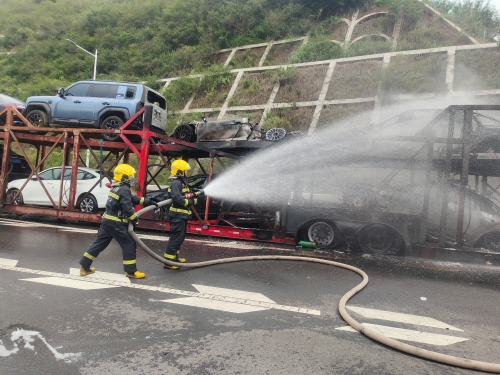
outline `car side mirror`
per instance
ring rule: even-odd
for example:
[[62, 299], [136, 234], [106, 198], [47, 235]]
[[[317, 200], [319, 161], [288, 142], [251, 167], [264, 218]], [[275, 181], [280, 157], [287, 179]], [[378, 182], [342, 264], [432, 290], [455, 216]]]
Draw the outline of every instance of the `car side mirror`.
[[64, 88], [59, 88], [57, 92], [57, 93], [60, 97], [64, 97], [65, 93], [65, 92]]

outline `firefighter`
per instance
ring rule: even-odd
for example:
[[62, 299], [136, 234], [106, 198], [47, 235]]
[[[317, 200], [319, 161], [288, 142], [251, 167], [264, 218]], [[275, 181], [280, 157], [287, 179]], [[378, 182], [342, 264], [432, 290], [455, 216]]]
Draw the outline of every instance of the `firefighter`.
[[[169, 210], [170, 224], [170, 237], [165, 252], [164, 257], [168, 260], [181, 263], [185, 263], [187, 259], [179, 257], [180, 249], [186, 235], [187, 223], [191, 216], [190, 206], [197, 204], [197, 196], [199, 192], [193, 194], [188, 184], [187, 179], [188, 172], [191, 168], [186, 161], [178, 159], [171, 163], [171, 176], [169, 177], [172, 181], [168, 189], [169, 196], [172, 200], [172, 204]], [[180, 266], [174, 266], [164, 265], [164, 268], [176, 270]]]
[[118, 242], [122, 249], [124, 270], [126, 276], [130, 278], [141, 279], [145, 277], [145, 273], [138, 271], [136, 264], [136, 244], [132, 237], [128, 234], [128, 223], [131, 222], [135, 228], [138, 223], [138, 219], [134, 209], [134, 205], [143, 205], [145, 206], [154, 205], [158, 208], [158, 204], [150, 199], [137, 197], [131, 193], [130, 186], [136, 172], [134, 168], [127, 164], [120, 164], [115, 168], [113, 179], [101, 225], [98, 232], [97, 237], [80, 261], [80, 275], [85, 276], [95, 272], [95, 268], [90, 266], [96, 257], [107, 247], [113, 238]]

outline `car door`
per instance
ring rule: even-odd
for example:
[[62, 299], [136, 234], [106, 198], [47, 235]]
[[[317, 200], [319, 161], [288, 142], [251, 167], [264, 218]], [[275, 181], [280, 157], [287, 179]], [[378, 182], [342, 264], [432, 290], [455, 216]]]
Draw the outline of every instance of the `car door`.
[[[47, 205], [53, 206], [50, 200], [42, 186], [36, 177], [32, 177], [22, 191], [24, 203], [28, 204]], [[59, 183], [59, 179], [61, 172], [61, 167], [56, 168], [50, 168], [38, 174], [48, 192], [56, 204], [58, 200], [54, 191], [55, 186]]]
[[88, 101], [87, 94], [92, 85], [89, 83], [78, 83], [66, 89], [63, 97], [58, 97], [54, 102], [52, 117], [52, 122], [63, 125], [75, 126], [79, 126], [80, 122], [82, 107], [82, 103]]
[[[105, 181], [103, 181], [95, 187], [94, 186], [98, 180], [98, 176], [99, 171], [94, 171], [94, 174], [78, 168], [76, 186], [75, 202], [76, 204], [79, 197], [89, 192], [97, 199], [99, 207], [104, 207], [108, 197], [109, 188], [105, 187]], [[70, 197], [71, 175], [71, 168], [66, 168], [64, 176], [64, 188], [62, 196], [62, 206], [67, 207]]]
[[[89, 191], [93, 184], [88, 181], [87, 176], [87, 172], [81, 169], [78, 169], [77, 174], [76, 186], [75, 203], [76, 203], [79, 197], [83, 194]], [[72, 168], [66, 168], [64, 175], [64, 181], [62, 199], [62, 206], [67, 207], [69, 200], [70, 196], [71, 178]]]
[[122, 108], [126, 107], [130, 113], [134, 113], [135, 109], [135, 104], [131, 101], [127, 101], [124, 99], [129, 99], [127, 95], [129, 87], [125, 85], [112, 84], [108, 86], [108, 90], [106, 91], [103, 89], [100, 94], [98, 104], [99, 108], [98, 112], [104, 111], [108, 108]]
[[[98, 207], [101, 208], [105, 207], [110, 189], [106, 184], [109, 180], [105, 177], [90, 193], [95, 197], [98, 203]], [[100, 170], [94, 170], [91, 172], [85, 171], [81, 182], [82, 186], [83, 192], [89, 192], [90, 190], [96, 183], [100, 177]]]
[[92, 88], [88, 93], [87, 97], [83, 101], [82, 99], [82, 104], [80, 120], [80, 125], [86, 127], [99, 127], [98, 120], [98, 115], [101, 110], [102, 109], [110, 105], [108, 98], [109, 93], [110, 89], [113, 85], [102, 83], [95, 83]]

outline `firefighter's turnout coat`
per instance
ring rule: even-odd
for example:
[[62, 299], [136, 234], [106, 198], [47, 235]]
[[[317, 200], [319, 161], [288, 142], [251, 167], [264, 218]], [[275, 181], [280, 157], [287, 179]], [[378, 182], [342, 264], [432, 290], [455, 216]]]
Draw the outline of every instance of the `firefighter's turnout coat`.
[[123, 183], [113, 182], [111, 190], [108, 195], [108, 199], [106, 203], [106, 210], [103, 216], [103, 223], [110, 224], [114, 224], [119, 223], [126, 226], [130, 220], [134, 224], [137, 220], [137, 216], [134, 207], [136, 205], [144, 205], [146, 199], [138, 197], [132, 194], [129, 185]]
[[170, 224], [170, 236], [164, 256], [167, 259], [175, 261], [179, 259], [180, 248], [185, 238], [186, 234], [187, 222], [192, 216], [192, 212], [190, 206], [197, 204], [197, 198], [191, 198], [189, 199], [184, 196], [191, 191], [185, 177], [173, 175], [169, 177], [172, 181], [168, 189], [169, 195], [172, 200], [172, 204], [169, 210]]
[[128, 184], [113, 181], [111, 191], [109, 192], [106, 207], [102, 222], [95, 240], [84, 255], [80, 263], [84, 268], [88, 269], [97, 256], [107, 247], [113, 238], [118, 242], [122, 249], [124, 272], [131, 274], [137, 271], [136, 260], [136, 243], [128, 232], [128, 223], [132, 222], [135, 226], [138, 222], [137, 216], [134, 209], [134, 205], [149, 205], [151, 202], [147, 199], [138, 197], [133, 195]]

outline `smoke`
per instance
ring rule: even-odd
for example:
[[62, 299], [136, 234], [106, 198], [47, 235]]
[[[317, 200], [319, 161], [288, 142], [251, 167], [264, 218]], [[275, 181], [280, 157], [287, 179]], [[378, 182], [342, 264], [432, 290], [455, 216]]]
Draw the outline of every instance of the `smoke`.
[[[423, 213], [425, 191], [429, 191], [430, 202], [429, 217], [435, 228], [440, 222], [442, 197], [448, 196], [450, 202], [447, 211], [451, 229], [458, 212], [458, 183], [444, 179], [441, 171], [446, 153], [446, 143], [439, 143], [429, 146], [426, 140], [430, 137], [447, 137], [450, 114], [444, 111], [450, 102], [444, 97], [437, 100], [404, 102], [387, 107], [379, 113], [377, 124], [372, 124], [372, 113], [364, 113], [334, 124], [309, 136], [303, 136], [275, 143], [252, 155], [215, 178], [205, 189], [207, 195], [230, 201], [250, 201], [257, 205], [278, 207], [284, 204], [307, 204], [327, 208], [341, 208], [371, 210], [418, 215]], [[467, 207], [466, 220], [481, 222], [481, 209], [476, 201]], [[465, 113], [458, 111], [455, 117], [453, 137], [460, 138]], [[461, 153], [461, 144], [453, 146], [454, 155]], [[475, 100], [465, 99], [470, 104]]]

